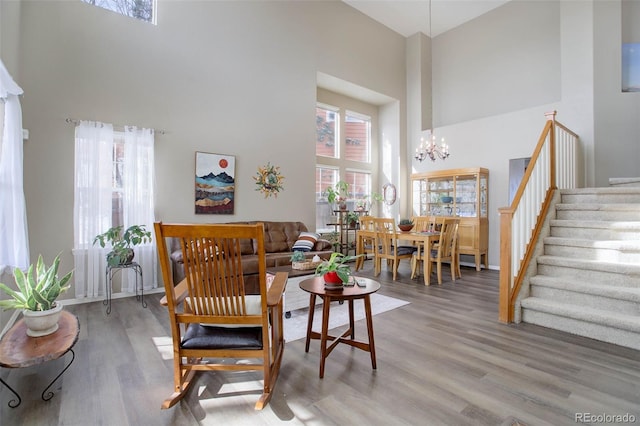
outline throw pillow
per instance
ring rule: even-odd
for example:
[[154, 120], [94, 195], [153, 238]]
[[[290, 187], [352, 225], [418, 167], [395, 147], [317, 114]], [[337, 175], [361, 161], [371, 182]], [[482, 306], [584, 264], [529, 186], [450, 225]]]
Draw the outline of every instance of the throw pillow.
[[300, 251], [307, 252], [312, 250], [315, 244], [319, 237], [319, 234], [310, 232], [304, 232], [304, 231], [300, 233], [297, 241], [293, 244], [292, 251]]

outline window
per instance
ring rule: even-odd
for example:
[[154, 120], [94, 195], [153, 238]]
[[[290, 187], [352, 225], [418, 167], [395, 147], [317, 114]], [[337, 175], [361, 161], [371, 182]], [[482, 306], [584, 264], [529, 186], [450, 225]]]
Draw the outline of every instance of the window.
[[[336, 105], [318, 102], [316, 108], [316, 189], [316, 231], [327, 232], [334, 230], [328, 224], [336, 222], [333, 210], [335, 206], [329, 205], [326, 195], [327, 188], [332, 187], [340, 180], [348, 183], [348, 193], [347, 206], [348, 210], [362, 209], [369, 210], [373, 185], [377, 180], [377, 173], [373, 166], [372, 119], [370, 114], [354, 111], [352, 106], [354, 103], [363, 105], [362, 110], [375, 114], [376, 107], [353, 99], [340, 96]], [[349, 110], [342, 105], [350, 105]]]
[[114, 132], [113, 157], [112, 180], [112, 203], [111, 226], [124, 226], [123, 196], [124, 153], [124, 133], [120, 132]]
[[350, 170], [346, 170], [344, 180], [349, 184], [350, 192], [351, 197], [355, 200], [361, 200], [365, 199], [370, 196], [371, 192], [371, 172]]
[[339, 171], [337, 168], [327, 166], [317, 165], [316, 168], [316, 230], [320, 230], [326, 228], [328, 223], [332, 223], [333, 207], [328, 202], [324, 193], [327, 187], [335, 187], [335, 185], [338, 181]]
[[333, 158], [338, 158], [339, 156], [338, 145], [337, 140], [339, 140], [338, 135], [338, 113], [336, 108], [325, 105], [318, 105], [316, 112], [317, 137], [316, 142], [316, 155]]
[[371, 118], [348, 110], [345, 117], [345, 159], [348, 160], [370, 163], [371, 133]]
[[82, 0], [86, 3], [94, 5], [120, 14], [155, 24], [155, 16], [156, 0]]
[[[105, 294], [106, 282], [104, 274], [109, 247], [104, 248], [93, 244], [94, 237], [115, 226], [145, 225], [148, 231], [153, 231], [154, 213], [154, 139], [153, 130], [125, 126], [124, 132], [114, 132], [111, 124], [81, 121], [76, 129], [75, 146], [74, 238], [74, 248], [76, 297], [97, 297]], [[156, 260], [155, 247], [153, 243], [136, 246], [135, 259], [145, 273], [145, 289], [156, 287]], [[135, 280], [130, 280], [123, 274], [122, 292], [135, 292]]]
[[26, 270], [29, 264], [29, 248], [27, 226], [27, 218], [23, 184], [23, 149], [22, 116], [19, 96], [23, 91], [11, 78], [0, 59], [0, 85], [3, 90], [0, 99], [0, 277], [4, 272], [8, 273], [16, 267]]

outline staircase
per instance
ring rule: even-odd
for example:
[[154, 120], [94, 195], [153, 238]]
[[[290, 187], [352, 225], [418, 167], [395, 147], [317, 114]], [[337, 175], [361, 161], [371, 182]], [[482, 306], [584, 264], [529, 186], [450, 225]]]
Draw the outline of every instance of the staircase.
[[529, 295], [520, 301], [522, 321], [640, 350], [640, 187], [624, 186], [607, 188], [575, 189], [560, 190], [560, 201], [555, 206], [555, 218], [549, 221], [549, 235], [543, 239], [543, 254], [537, 257], [537, 273], [529, 279]]

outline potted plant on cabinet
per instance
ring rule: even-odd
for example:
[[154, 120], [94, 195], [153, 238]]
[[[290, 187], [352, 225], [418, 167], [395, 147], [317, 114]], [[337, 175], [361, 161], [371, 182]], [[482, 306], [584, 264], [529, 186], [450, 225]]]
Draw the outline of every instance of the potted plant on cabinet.
[[0, 306], [4, 309], [22, 309], [23, 315], [27, 328], [27, 335], [34, 337], [44, 336], [55, 332], [58, 328], [58, 319], [63, 307], [61, 303], [55, 302], [59, 295], [69, 289], [68, 283], [72, 276], [73, 270], [66, 274], [62, 279], [58, 279], [58, 269], [60, 261], [60, 255], [56, 256], [51, 266], [47, 269], [41, 254], [39, 255], [34, 273], [34, 264], [30, 265], [26, 274], [19, 268], [15, 268], [14, 277], [18, 291], [14, 290], [5, 284], [0, 283], [0, 289], [12, 298], [0, 301]]
[[328, 260], [324, 260], [316, 267], [315, 276], [323, 276], [325, 283], [325, 287], [330, 288], [339, 288], [343, 286], [343, 283], [348, 282], [351, 274], [351, 267], [346, 263], [356, 259], [363, 255], [358, 255], [352, 256], [343, 254], [338, 252], [333, 252]]
[[113, 227], [95, 237], [93, 244], [99, 243], [101, 247], [105, 247], [108, 241], [111, 245], [112, 249], [107, 255], [107, 262], [109, 266], [113, 267], [121, 265], [127, 265], [132, 262], [135, 254], [133, 250], [134, 246], [151, 241], [151, 232], [146, 230], [144, 225], [132, 225], [123, 231], [124, 226], [119, 226]]

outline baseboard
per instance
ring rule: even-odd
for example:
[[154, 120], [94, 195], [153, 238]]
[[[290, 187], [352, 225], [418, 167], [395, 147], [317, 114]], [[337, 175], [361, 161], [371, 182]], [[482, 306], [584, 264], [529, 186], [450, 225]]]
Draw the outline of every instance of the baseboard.
[[[103, 301], [104, 297], [79, 298], [65, 299], [59, 299], [65, 305], [72, 305], [79, 304], [96, 302]], [[112, 294], [112, 300], [117, 299], [129, 297], [133, 297], [136, 295], [133, 293], [125, 293], [121, 292]], [[164, 287], [160, 287], [144, 291], [145, 295], [150, 294], [165, 293]]]

